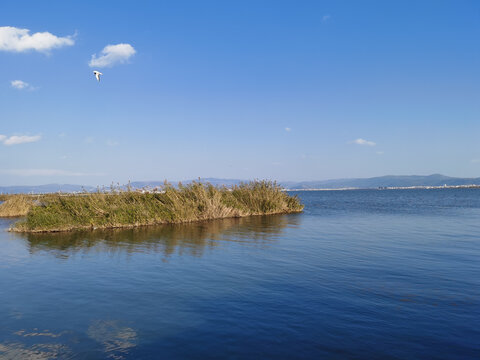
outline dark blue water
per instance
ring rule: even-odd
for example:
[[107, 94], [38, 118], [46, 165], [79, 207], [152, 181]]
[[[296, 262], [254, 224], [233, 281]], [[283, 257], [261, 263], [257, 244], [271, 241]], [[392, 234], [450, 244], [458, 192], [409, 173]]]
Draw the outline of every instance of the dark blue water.
[[[133, 230], [41, 235], [0, 234], [0, 359], [309, 359], [480, 359], [480, 189], [442, 189], [436, 190], [298, 192], [306, 206], [304, 214], [226, 220], [190, 225], [152, 227]], [[0, 220], [0, 228], [7, 229], [12, 220]]]

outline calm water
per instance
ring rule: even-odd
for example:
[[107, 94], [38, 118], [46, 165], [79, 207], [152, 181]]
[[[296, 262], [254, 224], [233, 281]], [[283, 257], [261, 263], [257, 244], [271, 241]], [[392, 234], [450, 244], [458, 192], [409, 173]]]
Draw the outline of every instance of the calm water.
[[[443, 190], [298, 192], [306, 206], [303, 214], [217, 221], [192, 225], [154, 227], [131, 230], [69, 234], [23, 235], [0, 232], [0, 359], [267, 359], [480, 359], [480, 189]], [[12, 220], [0, 220], [0, 228], [7, 229]]]

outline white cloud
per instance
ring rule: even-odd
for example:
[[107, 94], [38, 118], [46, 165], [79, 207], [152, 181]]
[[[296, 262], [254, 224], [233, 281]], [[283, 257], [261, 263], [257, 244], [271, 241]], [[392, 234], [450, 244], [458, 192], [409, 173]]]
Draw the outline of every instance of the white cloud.
[[118, 142], [114, 140], [108, 139], [106, 143], [109, 146], [117, 146], [119, 143]]
[[376, 144], [375, 142], [366, 140], [361, 138], [359, 138], [355, 140], [351, 142], [351, 143], [359, 145], [368, 146], [375, 146]]
[[383, 155], [384, 153], [384, 151], [377, 151], [376, 153], [379, 155]]
[[137, 51], [129, 44], [121, 43], [123, 44], [111, 45], [107, 45], [101, 52], [100, 56], [95, 55], [97, 54], [92, 55], [89, 65], [91, 67], [110, 67], [114, 65], [124, 63], [128, 61]]
[[90, 136], [89, 136], [85, 138], [85, 142], [88, 143], [93, 143], [94, 141], [94, 137]]
[[72, 36], [60, 37], [54, 35], [48, 32], [38, 32], [30, 35], [30, 30], [7, 26], [0, 27], [0, 51], [17, 52], [23, 52], [31, 50], [46, 53], [53, 49], [74, 45], [74, 41]]
[[92, 173], [74, 172], [65, 170], [55, 169], [5, 169], [0, 171], [0, 173], [11, 175], [20, 176], [104, 176], [104, 173]]
[[12, 136], [8, 137], [4, 135], [0, 135], [0, 142], [7, 146], [21, 144], [26, 143], [30, 143], [38, 141], [41, 139], [41, 135], [30, 136], [24, 135], [17, 136], [17, 135]]
[[480, 159], [473, 159], [472, 158], [471, 163], [480, 163]]
[[10, 83], [13, 88], [20, 90], [35, 90], [35, 87], [26, 82], [25, 82], [21, 80], [12, 80]]
[[291, 130], [291, 128], [287, 127], [285, 127], [285, 131], [290, 132]]
[[324, 23], [329, 21], [331, 19], [331, 15], [327, 14], [323, 16], [322, 17], [322, 22], [324, 22]]

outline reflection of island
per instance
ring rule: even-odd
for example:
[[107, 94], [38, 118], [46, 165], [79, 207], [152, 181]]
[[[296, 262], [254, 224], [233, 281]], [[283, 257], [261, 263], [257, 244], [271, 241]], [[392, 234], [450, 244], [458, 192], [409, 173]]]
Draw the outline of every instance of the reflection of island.
[[94, 251], [115, 253], [120, 252], [134, 253], [139, 252], [155, 252], [162, 253], [166, 256], [176, 253], [182, 255], [201, 256], [206, 248], [212, 248], [218, 245], [220, 241], [231, 241], [252, 244], [258, 246], [264, 246], [275, 240], [276, 236], [280, 235], [287, 226], [297, 226], [300, 218], [297, 214], [287, 215], [259, 216], [243, 218], [234, 218], [187, 224], [180, 224], [151, 226], [129, 229], [118, 229], [60, 233], [32, 233], [19, 235], [27, 239], [31, 254], [40, 251], [49, 251], [54, 252], [56, 256], [65, 257], [78, 252]]

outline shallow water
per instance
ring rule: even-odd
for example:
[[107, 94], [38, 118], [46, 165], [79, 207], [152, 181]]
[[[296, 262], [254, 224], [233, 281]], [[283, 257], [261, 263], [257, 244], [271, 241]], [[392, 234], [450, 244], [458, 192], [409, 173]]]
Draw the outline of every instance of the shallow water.
[[[313, 359], [479, 359], [480, 353], [480, 189], [442, 189], [435, 190], [297, 192], [306, 206], [304, 214], [221, 220], [198, 224], [152, 227], [136, 229], [65, 234], [22, 235], [0, 232], [0, 359], [106, 359], [201, 359], [288, 358]], [[0, 220], [0, 229], [7, 229], [12, 220]]]

